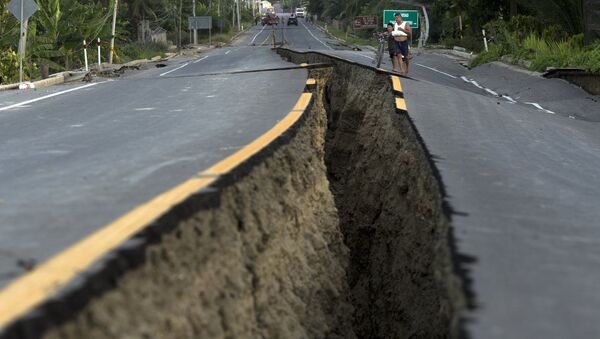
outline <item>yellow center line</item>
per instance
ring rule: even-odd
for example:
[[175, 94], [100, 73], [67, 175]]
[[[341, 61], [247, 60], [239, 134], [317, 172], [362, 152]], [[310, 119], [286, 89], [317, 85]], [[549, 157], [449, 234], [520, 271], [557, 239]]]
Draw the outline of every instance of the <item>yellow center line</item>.
[[207, 170], [161, 194], [132, 210], [56, 255], [30, 272], [15, 280], [0, 292], [0, 330], [46, 300], [68, 284], [75, 277], [103, 257], [189, 197], [212, 184], [218, 179], [218, 175], [224, 175], [266, 147], [285, 132], [299, 120], [312, 100], [312, 93], [303, 93], [290, 113], [272, 128], [237, 152], [212, 166]]
[[392, 86], [394, 91], [402, 93], [403, 92], [401, 82], [399, 77], [397, 76], [391, 76], [392, 82]]
[[396, 108], [402, 111], [406, 112], [408, 111], [407, 108], [405, 100], [403, 98], [399, 98], [397, 96], [395, 100]]
[[270, 130], [258, 138], [235, 153], [212, 166], [200, 174], [205, 176], [216, 175], [214, 174], [221, 175], [230, 171], [241, 163], [260, 151], [293, 125], [302, 115], [308, 106], [312, 97], [312, 93], [303, 93], [290, 113]]

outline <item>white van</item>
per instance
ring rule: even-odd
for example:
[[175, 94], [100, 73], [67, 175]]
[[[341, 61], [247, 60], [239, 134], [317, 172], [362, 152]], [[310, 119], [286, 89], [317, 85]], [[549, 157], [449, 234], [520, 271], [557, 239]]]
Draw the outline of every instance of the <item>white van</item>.
[[302, 8], [297, 8], [295, 11], [295, 13], [296, 17], [300, 18], [304, 18], [305, 16], [305, 10]]

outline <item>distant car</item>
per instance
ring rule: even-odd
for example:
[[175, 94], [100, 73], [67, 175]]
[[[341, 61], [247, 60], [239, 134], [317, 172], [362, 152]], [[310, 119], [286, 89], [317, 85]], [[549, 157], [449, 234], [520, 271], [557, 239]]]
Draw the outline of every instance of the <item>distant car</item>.
[[305, 12], [303, 8], [297, 8], [295, 12], [296, 17], [300, 18], [304, 18], [305, 16]]
[[267, 13], [262, 19], [262, 25], [278, 25], [280, 20], [278, 16], [273, 13]]
[[288, 27], [290, 25], [294, 25], [298, 26], [298, 22], [297, 17], [292, 15], [292, 16], [289, 17], [287, 23]]

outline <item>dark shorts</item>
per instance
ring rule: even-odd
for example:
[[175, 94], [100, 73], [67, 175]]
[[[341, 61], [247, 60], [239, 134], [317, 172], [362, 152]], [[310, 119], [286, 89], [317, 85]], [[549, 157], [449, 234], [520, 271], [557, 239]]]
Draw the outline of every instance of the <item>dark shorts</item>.
[[395, 52], [392, 50], [390, 50], [389, 53], [390, 58], [392, 58], [392, 60], [395, 56]]
[[408, 58], [409, 48], [408, 40], [406, 41], [401, 41], [403, 42], [395, 41], [394, 48], [394, 54], [397, 55], [401, 55], [405, 57], [406, 58]]

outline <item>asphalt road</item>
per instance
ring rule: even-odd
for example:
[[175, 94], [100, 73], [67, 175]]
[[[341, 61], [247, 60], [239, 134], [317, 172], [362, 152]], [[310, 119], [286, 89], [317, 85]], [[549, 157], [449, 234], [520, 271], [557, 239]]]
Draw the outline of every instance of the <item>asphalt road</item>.
[[[500, 64], [488, 64], [469, 71], [450, 56], [437, 53], [424, 53], [413, 57], [409, 79], [402, 80], [410, 116], [435, 159], [448, 195], [447, 199], [454, 211], [453, 219], [455, 243], [463, 269], [467, 270], [472, 308], [463, 314], [463, 328], [467, 337], [488, 339], [499, 338], [527, 339], [532, 338], [600, 338], [600, 292], [600, 208], [600, 97], [591, 95], [563, 80], [543, 78], [538, 74], [511, 68]], [[335, 51], [330, 53], [367, 64], [375, 53]]]
[[[600, 308], [600, 209], [600, 166], [599, 99], [563, 81], [543, 79], [536, 75], [494, 64], [468, 70], [446, 55], [426, 53], [413, 57], [410, 78], [402, 80], [410, 114], [438, 166], [454, 213], [453, 219], [455, 243], [470, 282], [472, 308], [463, 314], [464, 330], [473, 338], [600, 338], [600, 324], [597, 320]], [[100, 79], [88, 87], [75, 84], [34, 91], [0, 92], [0, 219], [0, 287], [24, 272], [16, 263], [21, 259], [43, 260], [161, 192], [186, 179], [260, 135], [290, 110], [304, 86], [305, 70], [279, 70], [240, 74], [227, 73], [290, 66], [269, 50], [272, 28], [259, 26], [247, 31], [234, 46], [213, 50], [192, 59], [176, 58], [165, 68], [149, 69], [108, 83]], [[336, 41], [326, 37], [321, 31], [301, 20], [299, 27], [285, 27], [285, 40], [291, 48], [322, 51], [371, 65], [374, 53], [342, 50]], [[39, 99], [16, 108], [14, 104]]]
[[[307, 73], [304, 69], [284, 70], [277, 69], [296, 65], [285, 62], [268, 47], [254, 46], [253, 40], [270, 39], [268, 30], [258, 26], [248, 30], [230, 47], [214, 49], [193, 58], [179, 57], [168, 62], [166, 67], [156, 68], [152, 64], [145, 70], [117, 79], [97, 79], [91, 84], [77, 83], [36, 90], [0, 92], [0, 232], [0, 288], [24, 273], [26, 264], [40, 263], [144, 202], [191, 177], [230, 154], [268, 130], [290, 111], [304, 89]], [[293, 43], [326, 47], [316, 36], [316, 30], [300, 26], [287, 36]], [[236, 73], [257, 70], [261, 72]]]

